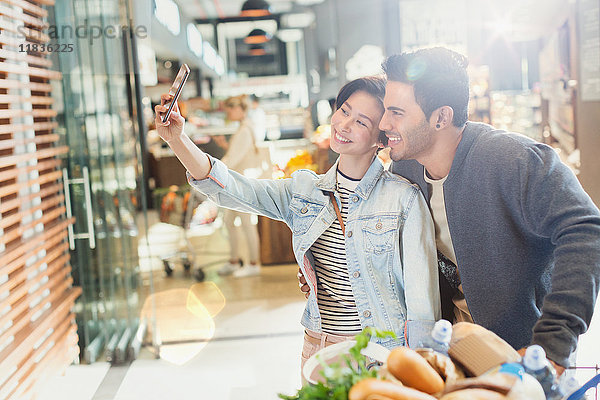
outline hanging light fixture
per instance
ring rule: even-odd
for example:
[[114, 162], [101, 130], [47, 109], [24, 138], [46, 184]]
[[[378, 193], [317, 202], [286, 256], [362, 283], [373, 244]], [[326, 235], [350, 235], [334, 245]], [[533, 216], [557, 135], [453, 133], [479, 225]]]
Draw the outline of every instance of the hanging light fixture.
[[259, 56], [266, 55], [266, 51], [263, 45], [261, 44], [254, 44], [250, 46], [250, 48], [248, 54], [252, 56]]
[[270, 6], [268, 2], [264, 0], [246, 0], [242, 6], [241, 12], [241, 16], [248, 17], [257, 17], [266, 16], [271, 14], [270, 10]]
[[244, 42], [248, 44], [258, 44], [267, 42], [271, 39], [271, 35], [267, 34], [264, 30], [256, 28], [255, 28], [244, 38]]

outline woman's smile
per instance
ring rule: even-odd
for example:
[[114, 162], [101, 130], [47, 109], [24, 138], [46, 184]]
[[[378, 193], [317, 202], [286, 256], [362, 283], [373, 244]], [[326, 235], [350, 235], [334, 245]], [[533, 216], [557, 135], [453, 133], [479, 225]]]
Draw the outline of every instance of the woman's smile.
[[334, 139], [338, 142], [343, 144], [344, 143], [352, 143], [352, 141], [345, 137], [341, 135], [338, 131], [334, 129]]

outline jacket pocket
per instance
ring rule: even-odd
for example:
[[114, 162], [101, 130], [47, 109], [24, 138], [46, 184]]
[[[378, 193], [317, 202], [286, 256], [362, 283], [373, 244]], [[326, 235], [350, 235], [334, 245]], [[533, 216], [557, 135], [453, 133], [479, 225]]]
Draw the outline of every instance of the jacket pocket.
[[290, 207], [291, 225], [293, 233], [299, 235], [306, 233], [324, 206], [319, 204], [313, 203], [299, 197], [292, 197], [289, 207]]
[[365, 250], [372, 253], [379, 254], [393, 251], [395, 246], [396, 234], [398, 228], [399, 216], [378, 216], [364, 220], [362, 229], [365, 239]]

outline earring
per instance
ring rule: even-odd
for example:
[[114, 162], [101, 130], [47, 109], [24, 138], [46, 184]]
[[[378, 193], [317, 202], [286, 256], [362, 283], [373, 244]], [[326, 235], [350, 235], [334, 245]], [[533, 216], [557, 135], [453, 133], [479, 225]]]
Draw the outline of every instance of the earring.
[[441, 128], [441, 125], [440, 124], [436, 124], [436, 128], [439, 129]]

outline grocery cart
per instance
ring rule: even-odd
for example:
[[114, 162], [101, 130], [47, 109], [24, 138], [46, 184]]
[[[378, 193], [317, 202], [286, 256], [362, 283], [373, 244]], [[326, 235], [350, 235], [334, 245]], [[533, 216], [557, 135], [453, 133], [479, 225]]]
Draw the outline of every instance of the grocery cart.
[[218, 207], [207, 200], [204, 195], [189, 187], [183, 191], [174, 188], [164, 196], [161, 205], [161, 222], [156, 224], [149, 228], [148, 241], [152, 254], [160, 259], [167, 276], [171, 276], [177, 265], [181, 265], [186, 272], [193, 271], [193, 275], [198, 282], [203, 281], [205, 277], [204, 268], [227, 261], [228, 257], [201, 264], [198, 259], [203, 255], [218, 256], [228, 256], [229, 252], [218, 252], [210, 251], [198, 244], [192, 245], [191, 238], [197, 238], [208, 237], [221, 230], [223, 223]]
[[[575, 372], [582, 372], [580, 371], [589, 372], [592, 376], [591, 380], [590, 378], [576, 393], [574, 393], [565, 399], [570, 400], [583, 398], [591, 400], [591, 399], [598, 400], [599, 396], [600, 374], [600, 364], [597, 364], [593, 366], [576, 366], [567, 368], [570, 370], [575, 370]], [[585, 397], [580, 397], [585, 393]]]

